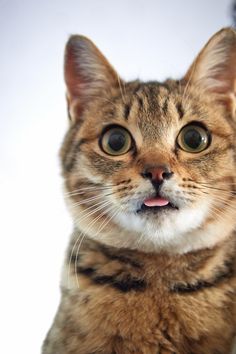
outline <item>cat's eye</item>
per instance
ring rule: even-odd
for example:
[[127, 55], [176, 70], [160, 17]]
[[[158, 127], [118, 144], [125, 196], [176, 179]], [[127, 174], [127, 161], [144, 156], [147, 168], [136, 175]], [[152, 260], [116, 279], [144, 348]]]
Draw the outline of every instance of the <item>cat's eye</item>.
[[186, 126], [180, 131], [180, 132], [177, 138], [177, 142], [180, 148], [185, 151], [195, 153], [200, 152], [204, 150], [209, 146], [210, 142], [210, 136], [208, 131], [202, 126], [195, 124], [190, 124]]
[[100, 140], [100, 145], [103, 151], [108, 154], [110, 155], [117, 156], [122, 155], [126, 153], [131, 149], [132, 143], [132, 139], [130, 133], [124, 128], [118, 126], [114, 126], [105, 131]]

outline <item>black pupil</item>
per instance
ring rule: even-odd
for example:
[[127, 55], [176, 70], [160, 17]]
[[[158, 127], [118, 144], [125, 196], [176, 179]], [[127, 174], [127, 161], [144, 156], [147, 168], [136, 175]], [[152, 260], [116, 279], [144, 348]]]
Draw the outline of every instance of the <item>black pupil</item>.
[[184, 141], [187, 146], [193, 149], [197, 149], [201, 144], [203, 139], [202, 135], [196, 130], [194, 129], [189, 129], [184, 135]]
[[120, 131], [116, 131], [112, 133], [111, 132], [108, 143], [110, 148], [114, 151], [118, 152], [119, 151], [124, 147], [126, 139], [125, 134]]

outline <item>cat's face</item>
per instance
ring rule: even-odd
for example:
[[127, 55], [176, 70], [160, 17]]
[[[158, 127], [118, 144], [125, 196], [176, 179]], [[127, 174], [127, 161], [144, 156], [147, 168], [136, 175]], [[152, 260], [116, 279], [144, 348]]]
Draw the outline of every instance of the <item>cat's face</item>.
[[[69, 206], [77, 226], [82, 232], [102, 242], [119, 247], [130, 247], [149, 251], [160, 249], [181, 252], [212, 246], [224, 238], [234, 228], [235, 188], [235, 148], [234, 99], [229, 89], [234, 87], [230, 80], [235, 77], [236, 51], [236, 34], [231, 30], [226, 30], [215, 35], [201, 53], [183, 80], [160, 83], [121, 82], [112, 68], [93, 44], [83, 37], [72, 37], [68, 43], [66, 53], [65, 75], [68, 88], [68, 99], [70, 116], [72, 121], [61, 152]], [[223, 46], [228, 55], [218, 54]], [[226, 79], [222, 80], [222, 69]]]

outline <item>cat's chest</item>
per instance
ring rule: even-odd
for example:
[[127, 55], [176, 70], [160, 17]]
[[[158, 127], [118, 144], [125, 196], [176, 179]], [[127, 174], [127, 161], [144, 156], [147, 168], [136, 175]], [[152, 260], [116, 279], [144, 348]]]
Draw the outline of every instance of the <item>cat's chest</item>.
[[[207, 346], [203, 354], [212, 354], [214, 349], [222, 345], [226, 347], [232, 336], [231, 328], [233, 319], [232, 310], [225, 308], [224, 302], [227, 297], [221, 299], [221, 308], [213, 310], [214, 305], [210, 300], [210, 291], [195, 296], [191, 295], [184, 296], [171, 294], [164, 287], [150, 286], [145, 290], [139, 291], [124, 292], [104, 286], [87, 285], [85, 287], [81, 286], [77, 297], [73, 299], [73, 306], [69, 308], [75, 318], [77, 327], [89, 341], [90, 335], [95, 333], [101, 342], [116, 349], [115, 353], [140, 353], [153, 354], [162, 353], [188, 353], [191, 347], [194, 353], [199, 353], [201, 346]], [[224, 339], [220, 334], [224, 333]], [[223, 343], [219, 342], [220, 337]], [[218, 325], [222, 321], [222, 326]]]
[[181, 287], [175, 288], [184, 275], [186, 281], [194, 280], [188, 271], [181, 273], [180, 268], [181, 264], [176, 260], [174, 268], [170, 261], [164, 257], [159, 259], [150, 257], [134, 257], [129, 253], [114, 253], [110, 250], [91, 247], [87, 250], [83, 250], [77, 257], [73, 259], [68, 269], [70, 276], [74, 283], [74, 288], [65, 299], [65, 310], [73, 320], [73, 328], [89, 341], [91, 333], [95, 333], [101, 342], [116, 349], [115, 353], [138, 353], [140, 347], [140, 353], [156, 354], [162, 348], [168, 349], [167, 353], [189, 353], [190, 348], [196, 347], [192, 353], [200, 353], [198, 345], [202, 345], [206, 340], [208, 348], [203, 354], [214, 353], [215, 343], [219, 347], [224, 344], [218, 341], [223, 330], [225, 337], [221, 341], [228, 341], [232, 336], [231, 330], [234, 319], [233, 306], [232, 308], [233, 298], [229, 291], [232, 285], [224, 284], [212, 288], [200, 282], [196, 288]]

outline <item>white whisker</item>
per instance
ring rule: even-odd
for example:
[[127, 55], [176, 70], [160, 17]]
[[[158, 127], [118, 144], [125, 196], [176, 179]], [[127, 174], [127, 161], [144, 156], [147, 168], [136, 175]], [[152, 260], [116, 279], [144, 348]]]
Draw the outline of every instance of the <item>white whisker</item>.
[[77, 238], [76, 241], [73, 246], [71, 251], [70, 256], [68, 268], [67, 275], [67, 287], [70, 288], [70, 271], [72, 259], [74, 250], [82, 235], [83, 235], [82, 231]]
[[82, 200], [78, 202], [72, 203], [72, 206], [75, 207], [80, 205], [87, 204], [87, 203], [101, 199], [101, 198], [104, 199], [104, 197], [107, 197], [113, 194], [114, 193], [110, 193], [108, 194], [95, 196], [85, 199]]
[[79, 194], [84, 194], [86, 192], [101, 191], [109, 189], [111, 189], [112, 185], [111, 186], [95, 187], [96, 186], [90, 187], [85, 187], [74, 190], [70, 192], [64, 192], [64, 195], [67, 196], [71, 196]]
[[[94, 224], [98, 222], [104, 214], [102, 213], [101, 213], [93, 220], [89, 226], [90, 227], [86, 230], [85, 231], [76, 251], [75, 264], [75, 268], [74, 268], [76, 276], [77, 285], [79, 288], [79, 283], [77, 271], [77, 263], [79, 251], [82, 243], [87, 234], [89, 234], [89, 232]], [[103, 230], [106, 225], [105, 226], [101, 228], [101, 224], [99, 230], [95, 233], [94, 237], [96, 237], [101, 230]], [[104, 210], [104, 212], [106, 211], [106, 213], [110, 211], [114, 208], [114, 205], [111, 206], [111, 207], [106, 210]], [[109, 220], [108, 223], [110, 220], [109, 218]]]
[[[103, 209], [103, 207], [105, 207], [112, 203], [109, 201], [106, 202], [102, 201], [96, 204], [97, 207], [93, 210], [86, 214], [81, 217], [83, 218], [76, 218], [76, 223], [83, 221], [84, 219], [90, 216], [91, 216], [97, 212]], [[94, 208], [94, 205], [89, 207], [84, 211], [83, 210], [82, 214], [86, 213], [87, 210], [90, 210]]]

